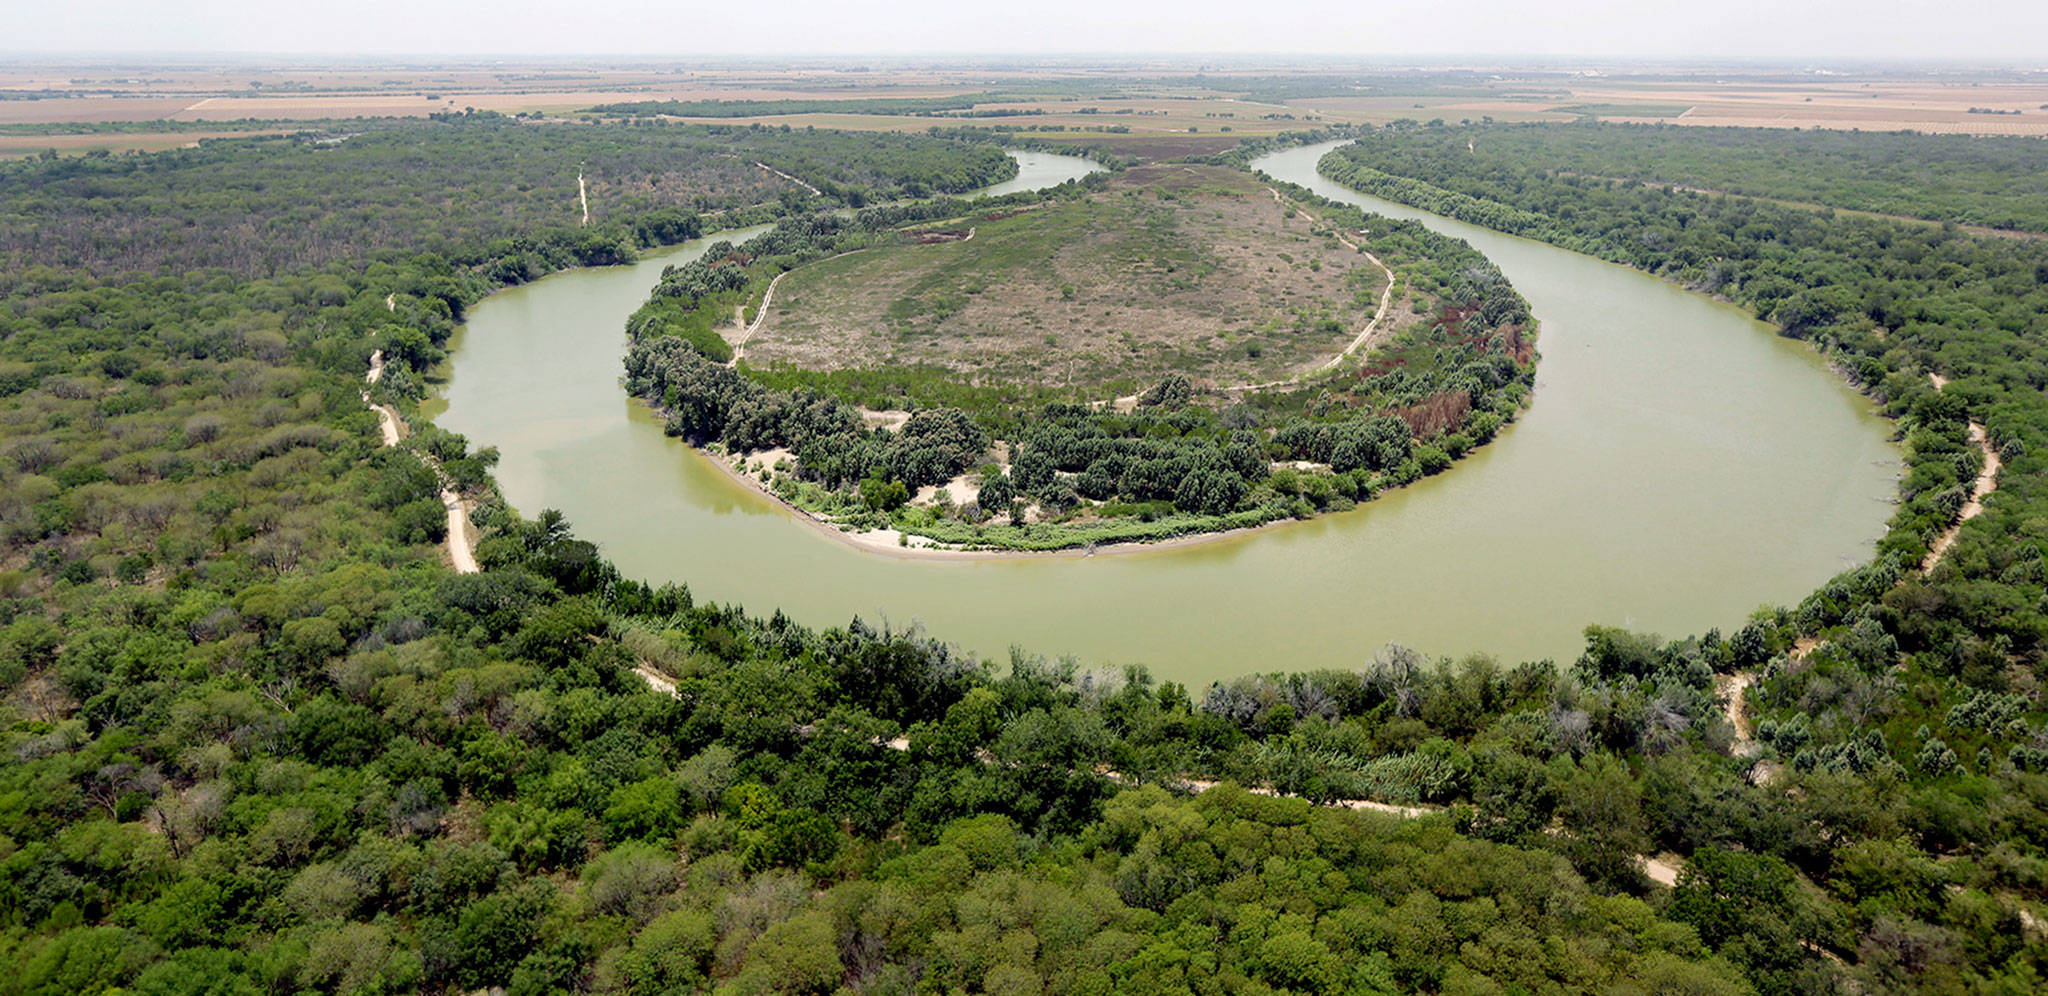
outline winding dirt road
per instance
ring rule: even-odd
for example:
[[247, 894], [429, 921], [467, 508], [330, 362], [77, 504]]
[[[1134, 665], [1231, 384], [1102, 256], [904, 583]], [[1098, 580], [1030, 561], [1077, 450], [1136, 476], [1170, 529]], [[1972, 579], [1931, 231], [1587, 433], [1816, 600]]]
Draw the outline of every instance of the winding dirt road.
[[[785, 270], [772, 279], [757, 310], [754, 320], [745, 326], [740, 336], [733, 344], [734, 354], [725, 366], [735, 367], [743, 357], [746, 345], [760, 329], [769, 314], [776, 288], [784, 278], [795, 270]], [[820, 263], [861, 252], [866, 249], [854, 249], [815, 262]], [[743, 321], [744, 313], [743, 306], [735, 306], [736, 323]], [[971, 240], [973, 233], [971, 229], [968, 238], [959, 241], [963, 242]]]
[[447, 542], [451, 561], [456, 572], [462, 574], [475, 574], [481, 571], [474, 557], [476, 538], [467, 511], [459, 495], [451, 488], [444, 487], [440, 493], [441, 500], [447, 512]]
[[[1272, 381], [1231, 385], [1218, 388], [1223, 393], [1243, 393], [1298, 383], [1304, 376], [1335, 370], [1347, 359], [1374, 342], [1389, 314], [1392, 293], [1396, 282], [1391, 269], [1375, 255], [1339, 234], [1334, 237], [1341, 244], [1363, 255], [1382, 271], [1386, 282], [1373, 317], [1346, 347], [1319, 365], [1293, 377]], [[1268, 193], [1284, 208], [1292, 208], [1292, 216], [1314, 221], [1315, 217], [1285, 199], [1275, 188], [1267, 187]], [[1125, 399], [1119, 398], [1113, 404], [1120, 405]], [[1130, 400], [1135, 403], [1135, 395]]]
[[[447, 546], [450, 560], [457, 573], [469, 574], [480, 573], [480, 568], [474, 558], [475, 530], [460, 496], [453, 488], [441, 466], [431, 455], [419, 452], [418, 457], [432, 469], [443, 485], [439, 497], [447, 512]], [[388, 406], [376, 404], [366, 389], [360, 392], [363, 402], [377, 414], [384, 447], [396, 447], [401, 441], [403, 424], [395, 410]], [[385, 369], [384, 359], [380, 348], [372, 353], [365, 379], [367, 385], [375, 385], [380, 381]]]
[[[752, 323], [746, 325], [740, 336], [733, 344], [733, 354], [726, 366], [735, 368], [744, 355], [746, 346], [763, 324], [769, 312], [777, 286], [793, 270], [782, 272], [772, 279], [766, 290]], [[736, 311], [736, 316], [743, 317], [744, 311]]]
[[[1982, 512], [1984, 498], [1997, 488], [1997, 479], [2003, 464], [1996, 451], [1989, 443], [1986, 427], [1981, 423], [1973, 421], [1968, 425], [1969, 437], [1983, 453], [1983, 463], [1969, 496], [1960, 510], [1956, 521], [1939, 535], [1930, 546], [1929, 551], [1920, 568], [1922, 573], [1930, 572], [1939, 562], [1958, 537], [1964, 524]], [[1929, 378], [1938, 391], [1945, 388], [1949, 378], [1930, 371]]]
[[[366, 388], [361, 393], [362, 400], [379, 416], [380, 430], [385, 447], [397, 446], [401, 439], [400, 425], [396, 410], [373, 402]], [[373, 385], [380, 381], [385, 366], [381, 350], [374, 350], [370, 360], [369, 370], [366, 375], [366, 383]]]

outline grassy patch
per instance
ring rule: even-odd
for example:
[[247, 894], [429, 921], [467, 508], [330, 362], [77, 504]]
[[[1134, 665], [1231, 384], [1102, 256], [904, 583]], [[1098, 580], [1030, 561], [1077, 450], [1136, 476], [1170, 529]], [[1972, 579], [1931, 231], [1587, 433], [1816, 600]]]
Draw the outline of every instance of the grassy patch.
[[[1275, 380], [1309, 368], [1342, 348], [1371, 317], [1383, 279], [1379, 270], [1308, 221], [1289, 217], [1256, 178], [1223, 168], [1173, 166], [1129, 170], [1099, 193], [1022, 210], [1005, 210], [922, 224], [903, 242], [801, 268], [785, 277], [767, 319], [748, 347], [748, 360], [777, 371], [892, 370], [927, 367], [963, 386], [1026, 385], [1041, 396], [1096, 399], [1176, 373], [1216, 385]], [[1235, 331], [1261, 329], [1254, 350]]]

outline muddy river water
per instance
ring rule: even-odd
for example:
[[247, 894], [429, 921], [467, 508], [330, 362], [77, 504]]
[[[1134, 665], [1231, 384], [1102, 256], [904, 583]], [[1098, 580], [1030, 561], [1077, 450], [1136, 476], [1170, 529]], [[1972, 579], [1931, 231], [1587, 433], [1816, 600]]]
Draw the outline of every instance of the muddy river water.
[[[556, 507], [630, 577], [686, 582], [699, 599], [738, 603], [761, 615], [779, 608], [807, 625], [842, 625], [855, 616], [900, 628], [921, 622], [935, 636], [994, 657], [1012, 647], [1099, 664], [1146, 663], [1156, 677], [1196, 684], [1253, 670], [1355, 666], [1390, 641], [1438, 654], [1490, 653], [1506, 661], [1576, 655], [1583, 626], [1598, 622], [1675, 635], [1736, 626], [1758, 605], [1794, 602], [1834, 573], [1866, 560], [1883, 528], [1900, 463], [1884, 423], [1810, 351], [1729, 307], [1620, 266], [1359, 195], [1318, 177], [1314, 164], [1330, 145], [1275, 152], [1255, 164], [1272, 175], [1470, 241], [1505, 271], [1542, 323], [1535, 404], [1501, 437], [1441, 474], [1346, 512], [1186, 547], [1081, 557], [926, 562], [859, 551], [820, 535], [663, 433], [656, 419], [619, 389], [625, 322], [667, 265], [704, 251], [700, 240], [628, 265], [568, 272], [498, 294], [476, 306], [454, 344], [439, 424], [502, 452], [497, 476], [505, 496], [526, 516]], [[1050, 185], [1091, 168], [1075, 158], [1020, 152], [1024, 173], [998, 191]], [[758, 229], [716, 235], [741, 241]]]

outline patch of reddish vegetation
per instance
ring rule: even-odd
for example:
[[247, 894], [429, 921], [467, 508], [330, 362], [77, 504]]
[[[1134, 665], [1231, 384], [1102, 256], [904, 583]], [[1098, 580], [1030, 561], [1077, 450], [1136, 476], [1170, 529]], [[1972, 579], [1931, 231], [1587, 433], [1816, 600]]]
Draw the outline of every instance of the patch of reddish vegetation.
[[1522, 326], [1506, 326], [1490, 332], [1482, 328], [1466, 329], [1466, 322], [1477, 313], [1477, 309], [1469, 306], [1444, 305], [1440, 310], [1437, 323], [1446, 339], [1459, 344], [1473, 347], [1482, 352], [1491, 352], [1497, 349], [1514, 359], [1517, 364], [1526, 364], [1533, 361], [1535, 355], [1534, 346], [1522, 337]]
[[1526, 365], [1534, 361], [1535, 355], [1534, 345], [1523, 338], [1521, 326], [1509, 326], [1501, 331], [1502, 346], [1518, 365]]
[[737, 266], [743, 268], [749, 266], [754, 261], [753, 257], [745, 253], [736, 251], [720, 260], [709, 264], [709, 268], [716, 268], [726, 266]]
[[[1521, 366], [1532, 362], [1535, 356], [1534, 344], [1523, 337], [1523, 328], [1517, 324], [1489, 331], [1476, 322], [1470, 332], [1466, 330], [1467, 321], [1477, 315], [1478, 309], [1472, 306], [1444, 305], [1439, 310], [1435, 325], [1445, 341], [1470, 347], [1481, 353], [1502, 352]], [[1458, 431], [1468, 419], [1472, 410], [1470, 392], [1459, 390], [1433, 395], [1414, 405], [1386, 411], [1407, 423], [1416, 438], [1427, 438]], [[1369, 356], [1365, 363], [1348, 374], [1350, 385], [1360, 389], [1376, 378], [1386, 375], [1407, 365], [1404, 356], [1375, 353]], [[1348, 388], [1329, 400], [1355, 410], [1364, 404], [1357, 391]]]
[[1465, 320], [1478, 312], [1476, 307], [1444, 304], [1440, 309], [1437, 323], [1447, 336], [1455, 338], [1469, 338], [1460, 335], [1460, 330]]
[[1461, 428], [1471, 411], [1471, 394], [1464, 390], [1455, 390], [1432, 395], [1415, 405], [1394, 409], [1390, 412], [1408, 424], [1414, 438], [1425, 439], [1454, 432]]

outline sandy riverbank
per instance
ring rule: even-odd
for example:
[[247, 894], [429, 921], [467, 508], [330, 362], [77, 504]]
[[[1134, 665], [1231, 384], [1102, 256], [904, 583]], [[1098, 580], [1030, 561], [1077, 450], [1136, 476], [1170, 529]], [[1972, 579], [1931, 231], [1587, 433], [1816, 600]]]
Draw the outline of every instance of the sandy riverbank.
[[[903, 532], [887, 528], [852, 533], [799, 507], [769, 489], [758, 477], [733, 466], [730, 455], [691, 447], [697, 453], [733, 481], [776, 503], [799, 521], [839, 543], [865, 552], [903, 559], [972, 561], [1017, 558], [1082, 558], [1174, 549], [1250, 533], [1264, 526], [1185, 535], [1156, 541], [1132, 541], [1100, 545], [1095, 547], [1040, 551], [987, 549], [967, 550], [937, 547], [928, 538], [910, 535], [907, 546], [902, 543]], [[744, 460], [750, 463], [760, 455], [750, 454]]]

